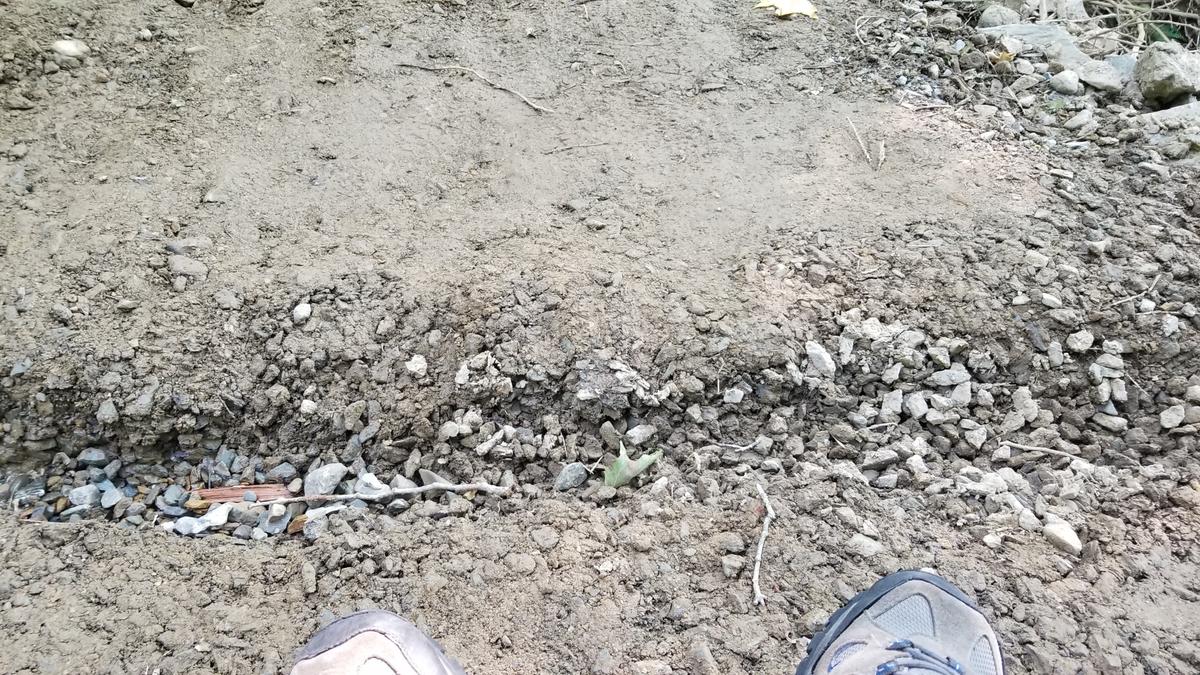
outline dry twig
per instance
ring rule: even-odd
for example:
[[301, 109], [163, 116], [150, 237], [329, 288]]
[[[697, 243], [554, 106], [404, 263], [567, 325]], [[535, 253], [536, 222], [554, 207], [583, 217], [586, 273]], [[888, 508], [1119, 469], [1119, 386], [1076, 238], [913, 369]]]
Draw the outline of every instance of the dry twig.
[[863, 139], [852, 120], [847, 119], [847, 121], [862, 152], [869, 165], [874, 169], [875, 168], [875, 164], [867, 147]]
[[886, 158], [886, 148], [884, 140], [880, 140], [879, 145], [878, 154], [879, 152], [879, 158], [875, 168], [877, 170], [881, 169], [883, 165]]
[[476, 70], [462, 66], [428, 66], [416, 64], [404, 63], [399, 63], [400, 67], [405, 67], [432, 72], [445, 71], [457, 71], [466, 72], [474, 76], [494, 88], [511, 94], [516, 96], [529, 106], [535, 110], [542, 113], [553, 113], [554, 110], [546, 108], [535, 103], [523, 94], [515, 90], [499, 84], [491, 80]]
[[1123, 303], [1139, 299], [1152, 292], [1161, 278], [1161, 274], [1156, 276], [1151, 285], [1146, 290], [1131, 296], [1117, 300], [1106, 306], [1108, 307], [1114, 307]]
[[761, 561], [770, 525], [775, 517], [775, 513], [767, 495], [761, 484], [756, 484], [757, 490], [763, 501], [766, 511], [763, 521], [763, 525], [756, 553], [752, 579], [754, 595], [753, 601], [754, 605], [765, 605], [766, 599], [761, 590], [759, 581]]
[[385, 493], [377, 495], [366, 495], [358, 493], [345, 494], [318, 495], [310, 497], [300, 496], [255, 503], [259, 505], [269, 506], [275, 504], [287, 504], [299, 502], [329, 502], [352, 501], [358, 499], [365, 501], [377, 501], [436, 491], [459, 493], [470, 492], [481, 492], [491, 494], [504, 495], [508, 493], [510, 488], [481, 483], [465, 484], [432, 483], [427, 485], [410, 488], [394, 488]]
[[1088, 461], [1077, 455], [1063, 451], [1045, 447], [1026, 445], [1008, 441], [1001, 441], [1001, 445], [1010, 447], [1029, 452], [1039, 452], [1068, 458], [1075, 459], [1079, 459], [1083, 461]]
[[594, 143], [561, 146], [542, 152], [547, 155], [570, 150], [604, 146], [609, 144], [609, 142], [598, 142]]

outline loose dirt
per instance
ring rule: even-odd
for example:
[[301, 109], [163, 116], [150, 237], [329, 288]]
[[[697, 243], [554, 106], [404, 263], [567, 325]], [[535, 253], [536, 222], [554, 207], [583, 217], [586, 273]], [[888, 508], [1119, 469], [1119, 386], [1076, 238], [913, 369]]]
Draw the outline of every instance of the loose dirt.
[[[822, 20], [781, 21], [744, 3], [395, 3], [345, 0], [149, 2], [0, 0], [3, 92], [33, 103], [0, 111], [0, 372], [1, 468], [16, 515], [0, 524], [3, 672], [280, 672], [314, 628], [351, 609], [382, 606], [414, 619], [474, 673], [788, 673], [829, 612], [884, 573], [902, 568], [933, 567], [966, 589], [995, 621], [1012, 672], [1183, 672], [1200, 667], [1200, 506], [1197, 457], [1197, 215], [1195, 170], [1182, 162], [1168, 179], [1138, 167], [1137, 148], [1056, 153], [1022, 135], [980, 136], [991, 109], [915, 105], [891, 83], [926, 52], [887, 50], [877, 30], [854, 32], [861, 15], [902, 22], [917, 8], [861, 2], [821, 8]], [[509, 496], [442, 497], [332, 514], [321, 531], [242, 541], [230, 526], [193, 539], [164, 531], [161, 487], [259, 483], [284, 462], [304, 473], [333, 461], [388, 479], [430, 469], [449, 479], [512, 485]], [[612, 493], [600, 488], [599, 471], [576, 492], [551, 489], [564, 464], [611, 462], [617, 436], [649, 423], [665, 456], [643, 480]], [[754, 485], [765, 485], [778, 512], [764, 558], [765, 608], [750, 605], [752, 553], [763, 514]], [[72, 487], [106, 482], [125, 492], [116, 512], [71, 501]], [[1040, 531], [1057, 516], [1081, 535], [1081, 551], [1056, 549]], [[67, 35], [91, 46], [85, 60], [50, 59], [47, 45]], [[971, 370], [964, 402], [935, 379], [953, 363]], [[511, 94], [465, 72], [416, 70], [404, 64], [472, 67]], [[827, 348], [837, 375], [823, 375], [809, 341]], [[1098, 337], [1081, 351], [1063, 347], [1084, 328]], [[878, 167], [864, 159], [848, 121], [864, 136]], [[1122, 364], [1094, 377], [1089, 368], [1119, 354]], [[903, 391], [905, 410], [884, 411], [891, 391]], [[1078, 459], [1003, 445], [1051, 446]], [[475, 450], [500, 431], [504, 441], [489, 453]], [[149, 510], [123, 519], [131, 499]], [[1159, 420], [1178, 406], [1179, 425]]]

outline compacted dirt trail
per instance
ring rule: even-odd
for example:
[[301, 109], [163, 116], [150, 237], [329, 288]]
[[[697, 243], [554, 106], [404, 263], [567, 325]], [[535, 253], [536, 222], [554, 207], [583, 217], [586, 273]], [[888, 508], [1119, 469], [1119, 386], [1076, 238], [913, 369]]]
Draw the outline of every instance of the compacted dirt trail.
[[[0, 524], [3, 672], [280, 672], [314, 628], [353, 608], [386, 607], [413, 618], [475, 673], [790, 673], [829, 612], [884, 573], [932, 567], [966, 589], [995, 621], [1012, 672], [1184, 672], [1200, 668], [1200, 383], [1195, 149], [1187, 125], [1145, 122], [1135, 85], [1064, 95], [1046, 82], [1058, 66], [1033, 47], [974, 32], [979, 7], [858, 2], [818, 8], [820, 19], [781, 20], [749, 3], [511, 2], [0, 0], [0, 478], [13, 515]], [[224, 507], [206, 488], [373, 495], [320, 511], [316, 501], [272, 509], [255, 493]], [[751, 604], [751, 578], [761, 518], [760, 484], [778, 512], [761, 566], [767, 605]], [[605, 487], [603, 474], [620, 451], [664, 454], [630, 485]], [[503, 486], [505, 493], [390, 495], [433, 480]]]

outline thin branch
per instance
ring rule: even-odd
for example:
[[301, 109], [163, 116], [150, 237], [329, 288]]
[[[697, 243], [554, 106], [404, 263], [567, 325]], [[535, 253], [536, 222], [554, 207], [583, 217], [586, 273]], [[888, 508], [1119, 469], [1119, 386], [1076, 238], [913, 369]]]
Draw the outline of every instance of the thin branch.
[[603, 146], [608, 145], [610, 142], [598, 142], [594, 143], [561, 146], [548, 150], [543, 153], [547, 155], [570, 150]]
[[766, 599], [761, 590], [759, 581], [761, 561], [770, 525], [776, 515], [766, 493], [761, 484], [756, 484], [757, 490], [767, 510], [763, 520], [763, 525], [757, 549], [754, 566], [752, 580], [754, 595], [753, 601], [754, 605], [765, 605]]
[[316, 495], [311, 497], [299, 496], [255, 503], [259, 505], [269, 506], [276, 504], [287, 504], [301, 502], [329, 502], [352, 501], [358, 499], [365, 501], [377, 501], [436, 491], [459, 493], [470, 492], [481, 492], [491, 494], [504, 495], [511, 491], [509, 487], [496, 486], [484, 483], [464, 484], [433, 483], [410, 488], [394, 488], [382, 494], [370, 495], [357, 493], [345, 494]]
[[862, 152], [868, 163], [874, 170], [875, 164], [865, 143], [857, 128], [852, 120], [846, 119]]
[[879, 144], [879, 158], [878, 162], [875, 167], [876, 171], [877, 170], [881, 169], [883, 165], [886, 158], [886, 150], [885, 141], [881, 140]]
[[428, 66], [416, 64], [404, 63], [400, 63], [399, 66], [432, 72], [445, 71], [459, 71], [469, 73], [494, 88], [511, 94], [516, 96], [529, 106], [539, 112], [544, 113], [553, 113], [555, 111], [536, 104], [523, 94], [515, 90], [496, 83], [486, 77], [476, 70], [462, 66]]
[[1156, 276], [1151, 285], [1145, 290], [1136, 294], [1113, 302], [1106, 306], [1110, 308], [1130, 301], [1137, 300], [1152, 292], [1161, 278], [1161, 274]]
[[1010, 447], [1029, 452], [1039, 452], [1063, 457], [1085, 461], [1087, 460], [1077, 455], [1070, 453], [1046, 447], [1026, 445], [1008, 441], [1001, 441], [1001, 445]]

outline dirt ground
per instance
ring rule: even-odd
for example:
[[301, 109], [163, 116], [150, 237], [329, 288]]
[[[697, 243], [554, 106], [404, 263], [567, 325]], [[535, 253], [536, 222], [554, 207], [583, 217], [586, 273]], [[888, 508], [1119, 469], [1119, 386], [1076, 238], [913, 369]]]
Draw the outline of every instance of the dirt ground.
[[[897, 68], [854, 29], [860, 16], [905, 17], [917, 8], [858, 1], [820, 8], [821, 20], [781, 21], [745, 2], [399, 3], [372, 0], [78, 1], [0, 0], [1, 94], [29, 102], [0, 111], [0, 343], [3, 474], [17, 515], [0, 523], [0, 636], [7, 646], [0, 671], [16, 673], [280, 672], [314, 628], [353, 608], [386, 607], [414, 619], [474, 673], [790, 673], [829, 612], [884, 573], [932, 567], [965, 588], [994, 620], [1012, 672], [1167, 673], [1200, 670], [1200, 470], [1192, 420], [1170, 432], [1158, 414], [1173, 405], [1192, 416], [1199, 377], [1194, 302], [1200, 301], [1194, 172], [1156, 181], [1098, 153], [1054, 154], [1027, 139], [980, 135], [992, 112], [978, 106], [923, 106], [895, 93]], [[518, 486], [508, 497], [420, 502], [402, 513], [346, 510], [323, 536], [242, 541], [222, 533], [191, 539], [163, 531], [159, 520], [26, 522], [15, 497], [26, 476], [43, 475], [46, 516], [62, 516], [71, 482], [88, 481], [79, 452], [100, 445], [122, 460], [130, 489], [177, 479], [190, 485], [220, 448], [250, 457], [249, 483], [285, 460], [304, 470], [337, 459], [385, 477], [421, 469]], [[871, 425], [883, 394], [879, 348], [909, 326], [976, 373], [976, 423], [951, 432], [917, 420]], [[648, 479], [609, 498], [593, 483], [577, 493], [550, 490], [563, 464], [611, 458], [603, 421], [622, 431], [652, 422], [667, 453]], [[1083, 326], [1121, 343], [1132, 393], [1120, 411], [1134, 421], [1118, 431], [1096, 427], [1087, 364], [1102, 342], [1062, 362], [1062, 341]], [[1070, 457], [1009, 455], [998, 434], [972, 447], [966, 431], [1007, 427], [1006, 412], [1031, 391], [1041, 402], [1007, 437], [1071, 450]], [[478, 454], [477, 424], [458, 441], [433, 431], [472, 415], [518, 429], [513, 453]], [[750, 567], [763, 512], [754, 485], [765, 485], [779, 514], [763, 557], [767, 606], [750, 605]], [[1083, 550], [1067, 554], [1021, 523], [1013, 505], [1066, 519], [1081, 535]], [[870, 452], [917, 443], [934, 477], [871, 466]], [[839, 355], [837, 385], [795, 371], [812, 339]], [[605, 366], [617, 360], [649, 381], [590, 397]], [[90, 45], [87, 58], [54, 66], [45, 46], [67, 35]], [[911, 352], [903, 353], [906, 395], [935, 370]], [[1016, 498], [974, 485], [998, 466]], [[904, 324], [883, 340], [860, 326], [866, 318]], [[1158, 303], [1143, 312], [1120, 300], [1135, 294]], [[1163, 314], [1184, 317], [1179, 332], [1162, 332]], [[879, 167], [865, 160], [851, 127], [860, 131]], [[1115, 244], [1096, 261], [1097, 229]], [[865, 535], [880, 551], [854, 548]]]

